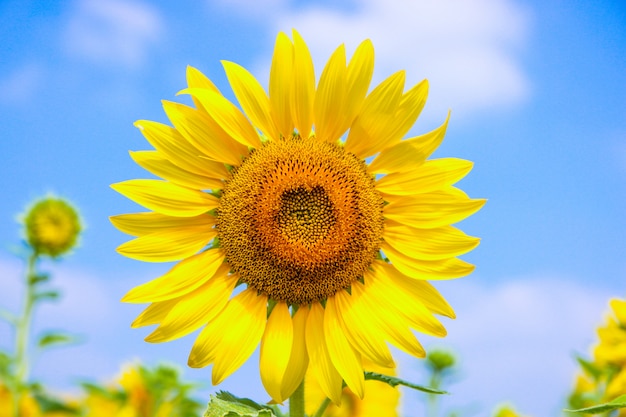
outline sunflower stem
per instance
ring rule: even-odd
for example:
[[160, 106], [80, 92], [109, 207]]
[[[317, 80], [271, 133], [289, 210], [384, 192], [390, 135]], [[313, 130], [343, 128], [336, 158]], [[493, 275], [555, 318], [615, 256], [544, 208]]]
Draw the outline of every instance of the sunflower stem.
[[23, 310], [16, 325], [16, 336], [15, 359], [16, 366], [15, 379], [14, 412], [15, 417], [20, 415], [19, 406], [25, 385], [27, 384], [29, 369], [28, 346], [29, 336], [31, 329], [32, 314], [35, 301], [35, 288], [34, 288], [36, 272], [37, 252], [35, 251], [29, 258], [25, 275], [26, 289]]
[[305, 408], [304, 391], [304, 380], [300, 385], [289, 398], [289, 417], [306, 417], [304, 412]]

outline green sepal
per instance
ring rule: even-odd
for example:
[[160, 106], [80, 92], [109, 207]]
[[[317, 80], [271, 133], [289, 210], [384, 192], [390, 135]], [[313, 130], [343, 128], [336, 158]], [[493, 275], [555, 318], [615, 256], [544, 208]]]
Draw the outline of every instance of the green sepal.
[[401, 379], [396, 377], [381, 374], [372, 372], [364, 372], [365, 380], [375, 380], [383, 382], [393, 387], [400, 385], [405, 386], [412, 389], [424, 392], [431, 394], [448, 394], [448, 392], [429, 387], [418, 385]]
[[583, 370], [595, 379], [596, 381], [602, 376], [603, 370], [599, 367], [593, 363], [577, 355], [576, 358], [577, 361]]
[[41, 335], [37, 342], [37, 347], [41, 348], [45, 348], [68, 344], [78, 343], [80, 342], [80, 338], [76, 336], [62, 333], [58, 332], [48, 332]]
[[206, 411], [203, 417], [276, 417], [271, 408], [259, 404], [247, 398], [240, 398], [224, 391], [220, 391], [216, 395], [212, 395]]
[[625, 394], [618, 397], [607, 403], [597, 405], [580, 409], [575, 410], [565, 409], [564, 411], [573, 413], [590, 414], [599, 414], [604, 413], [618, 409], [626, 408], [626, 394]]

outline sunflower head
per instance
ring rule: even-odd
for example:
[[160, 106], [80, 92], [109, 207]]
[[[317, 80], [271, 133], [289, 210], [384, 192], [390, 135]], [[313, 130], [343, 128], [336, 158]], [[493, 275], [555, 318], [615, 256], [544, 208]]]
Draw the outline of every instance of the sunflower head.
[[26, 212], [23, 218], [24, 227], [27, 241], [37, 254], [46, 255], [53, 257], [58, 257], [69, 252], [77, 243], [78, 236], [82, 229], [82, 226], [76, 209], [68, 202], [62, 199], [49, 196], [35, 202]]
[[356, 396], [363, 397], [363, 359], [387, 368], [395, 366], [387, 342], [421, 358], [426, 354], [411, 329], [437, 336], [446, 334], [436, 315], [455, 317], [451, 307], [427, 280], [450, 279], [470, 274], [473, 266], [457, 258], [477, 246], [479, 241], [451, 225], [476, 212], [485, 201], [472, 199], [453, 185], [471, 170], [472, 163], [455, 158], [427, 159], [443, 140], [448, 120], [432, 132], [405, 138], [424, 106], [429, 85], [425, 80], [405, 91], [405, 72], [400, 70], [369, 91], [375, 61], [372, 43], [364, 40], [348, 61], [344, 45], [335, 50], [317, 80], [306, 42], [294, 31], [292, 41], [282, 32], [277, 37], [267, 92], [248, 70], [231, 62], [222, 63], [239, 106], [229, 101], [211, 81], [193, 67], [187, 70], [188, 87], [180, 93], [191, 95], [193, 106], [164, 101], [164, 109], [173, 126], [142, 120], [135, 123], [155, 150], [130, 153], [135, 162], [163, 180], [141, 179], [117, 183], [111, 187], [150, 210], [111, 217], [114, 226], [136, 238], [117, 248], [123, 255], [147, 262], [180, 262], [163, 276], [132, 289], [122, 301], [150, 304], [132, 326], [159, 325], [145, 340], [152, 342], [166, 342], [202, 328], [189, 356], [189, 366], [202, 367], [213, 363], [213, 383], [219, 383], [245, 362], [260, 343], [261, 380], [274, 401], [282, 402], [300, 385], [307, 370], [331, 400], [340, 403], [343, 381]]

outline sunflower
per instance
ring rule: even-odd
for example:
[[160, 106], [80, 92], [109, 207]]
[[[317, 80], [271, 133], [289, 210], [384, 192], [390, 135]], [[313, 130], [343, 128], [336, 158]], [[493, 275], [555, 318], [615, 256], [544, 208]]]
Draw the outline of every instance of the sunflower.
[[145, 340], [164, 343], [203, 328], [196, 338], [187, 363], [192, 367], [212, 366], [212, 383], [218, 384], [242, 365], [260, 344], [260, 374], [263, 385], [274, 401], [281, 402], [295, 392], [308, 369], [328, 397], [339, 404], [343, 382], [362, 399], [364, 382], [362, 358], [387, 368], [395, 365], [386, 341], [419, 358], [426, 354], [411, 329], [440, 337], [447, 333], [434, 314], [454, 318], [454, 311], [428, 280], [456, 278], [469, 274], [474, 267], [456, 257], [475, 248], [479, 241], [450, 226], [477, 211], [485, 201], [472, 199], [453, 185], [471, 170], [471, 162], [450, 158], [426, 160], [444, 138], [447, 121], [431, 132], [403, 140], [425, 104], [429, 84], [424, 80], [404, 93], [405, 71], [396, 72], [368, 93], [375, 56], [369, 39], [360, 44], [348, 62], [343, 44], [333, 52], [317, 83], [309, 50], [300, 35], [294, 31], [292, 41], [283, 33], [278, 34], [272, 59], [268, 93], [246, 69], [232, 62], [222, 63], [240, 108], [227, 99], [207, 77], [190, 66], [187, 71], [188, 88], [180, 92], [192, 96], [194, 107], [164, 100], [163, 107], [173, 127], [143, 119], [135, 123], [155, 150], [130, 153], [137, 164], [164, 180], [139, 179], [113, 184], [111, 188], [152, 211], [112, 216], [112, 222], [119, 230], [137, 237], [117, 248], [126, 257], [151, 262], [179, 261], [169, 272], [126, 293], [123, 302], [150, 303], [131, 326], [159, 325]]

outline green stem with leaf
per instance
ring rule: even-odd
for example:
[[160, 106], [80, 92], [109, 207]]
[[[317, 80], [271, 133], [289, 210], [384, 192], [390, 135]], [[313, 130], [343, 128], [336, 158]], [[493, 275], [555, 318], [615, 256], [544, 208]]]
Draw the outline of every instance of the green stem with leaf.
[[34, 251], [29, 257], [25, 276], [26, 288], [22, 313], [18, 318], [16, 322], [16, 336], [15, 359], [16, 367], [15, 376], [14, 415], [19, 417], [19, 405], [21, 400], [23, 389], [27, 382], [29, 375], [29, 367], [28, 346], [31, 329], [33, 308], [36, 300], [35, 293], [35, 287], [37, 274], [36, 269], [38, 254]]

